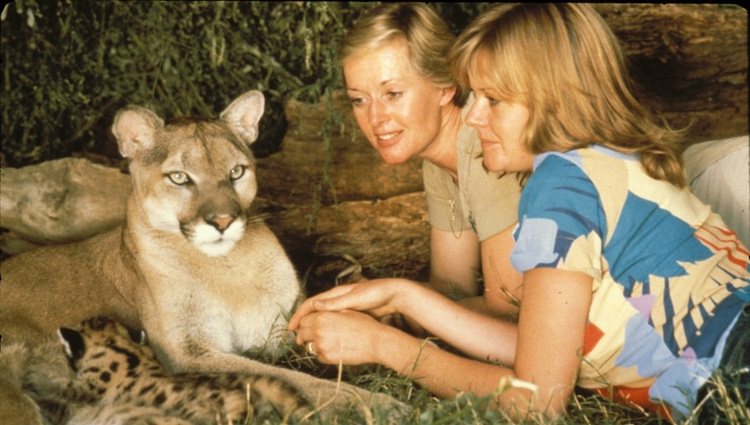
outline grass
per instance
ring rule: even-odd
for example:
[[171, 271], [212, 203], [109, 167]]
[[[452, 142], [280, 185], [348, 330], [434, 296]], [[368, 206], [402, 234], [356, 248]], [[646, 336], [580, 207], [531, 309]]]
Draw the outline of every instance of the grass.
[[[520, 425], [550, 423], [542, 418], [536, 417], [521, 421], [514, 420], [504, 413], [491, 408], [489, 397], [480, 397], [470, 394], [464, 394], [452, 400], [441, 400], [407, 379], [386, 368], [379, 366], [348, 366], [338, 367], [324, 365], [295, 345], [289, 353], [278, 359], [268, 359], [274, 363], [330, 380], [341, 380], [371, 391], [389, 395], [411, 407], [411, 412], [401, 419], [398, 424], [430, 425], [491, 424], [516, 424]], [[573, 396], [566, 415], [553, 422], [560, 425], [584, 424], [588, 425], [665, 424], [670, 423], [650, 412], [620, 404], [599, 396], [578, 393]], [[717, 410], [727, 419], [721, 424], [736, 425], [750, 424], [750, 411], [746, 405], [747, 399], [743, 402], [737, 386], [730, 384], [719, 378], [714, 381], [715, 387], [711, 395], [717, 401]], [[332, 424], [390, 424], [388, 412], [374, 408], [364, 415], [352, 408], [335, 413], [334, 419], [322, 419], [314, 415], [307, 423], [325, 425]], [[700, 419], [697, 410], [689, 419], [678, 423], [688, 425], [705, 425], [705, 418]], [[267, 418], [253, 423], [273, 424], [285, 422], [277, 418]]]
[[[411, 381], [382, 366], [350, 366], [336, 367], [321, 364], [312, 356], [304, 352], [303, 348], [293, 345], [289, 352], [280, 358], [274, 359], [268, 358], [264, 361], [308, 373], [318, 377], [333, 380], [339, 379], [370, 391], [389, 395], [411, 407], [411, 412], [398, 423], [405, 425], [465, 425], [539, 424], [551, 422], [540, 417], [518, 421], [490, 407], [490, 397], [479, 397], [472, 394], [464, 394], [452, 400], [441, 400]], [[552, 422], [558, 425], [653, 425], [671, 423], [652, 412], [646, 411], [636, 406], [628, 406], [581, 389], [573, 395], [565, 415]], [[748, 391], [750, 366], [735, 372], [730, 383], [719, 375], [709, 381], [710, 395], [715, 402], [715, 413], [699, 418], [700, 410], [705, 403], [700, 403], [690, 417], [678, 423], [682, 425], [750, 425], [750, 395]], [[363, 417], [354, 409], [337, 413], [335, 424], [391, 424], [385, 412], [373, 411], [370, 417]], [[744, 376], [745, 394], [741, 394], [738, 385], [740, 373]], [[380, 270], [377, 277], [384, 277], [398, 275], [392, 271]], [[332, 423], [315, 417], [308, 423], [325, 425]], [[325, 286], [319, 282], [305, 281], [307, 287], [313, 283]], [[724, 419], [719, 420], [717, 413]]]

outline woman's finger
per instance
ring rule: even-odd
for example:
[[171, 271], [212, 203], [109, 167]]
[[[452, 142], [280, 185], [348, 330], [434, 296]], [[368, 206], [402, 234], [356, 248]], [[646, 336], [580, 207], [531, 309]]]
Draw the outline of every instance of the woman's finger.
[[287, 330], [295, 331], [299, 326], [301, 320], [315, 310], [313, 303], [315, 299], [311, 298], [306, 300], [299, 306], [290, 319], [288, 323]]
[[382, 298], [381, 290], [379, 286], [368, 283], [363, 283], [334, 296], [323, 299], [318, 299], [314, 301], [314, 307], [320, 311], [335, 311], [348, 310], [365, 311], [380, 305], [380, 298]]
[[336, 287], [307, 299], [299, 306], [290, 319], [286, 329], [294, 331], [299, 325], [300, 320], [304, 317], [317, 310], [317, 302], [320, 300], [324, 300], [332, 297], [336, 297], [351, 291], [355, 285], [344, 285]]
[[319, 330], [318, 325], [317, 327], [319, 313], [315, 312], [312, 313], [300, 318], [297, 324], [295, 335], [296, 335], [295, 340], [298, 345], [301, 345], [308, 341], [316, 339], [317, 335], [316, 334]]

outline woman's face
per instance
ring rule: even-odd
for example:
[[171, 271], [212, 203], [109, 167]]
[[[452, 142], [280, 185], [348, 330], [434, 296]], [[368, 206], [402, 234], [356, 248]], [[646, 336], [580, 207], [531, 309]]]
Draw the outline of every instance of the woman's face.
[[373, 147], [378, 151], [385, 162], [391, 164], [396, 164], [404, 162], [416, 155], [421, 155], [431, 143], [436, 140], [441, 128], [441, 106], [448, 104], [452, 99], [454, 90], [440, 88], [424, 77], [412, 66], [406, 42], [402, 40], [394, 40], [376, 49], [356, 54], [343, 61], [343, 69], [348, 95], [352, 102], [354, 116], [359, 126]]
[[521, 172], [532, 171], [534, 156], [527, 148], [523, 140], [523, 134], [529, 119], [529, 110], [522, 104], [501, 100], [497, 91], [484, 84], [477, 86], [472, 81], [472, 90], [475, 96], [475, 100], [465, 119], [466, 123], [476, 129], [480, 140], [483, 153], [483, 164], [489, 170], [499, 172]]

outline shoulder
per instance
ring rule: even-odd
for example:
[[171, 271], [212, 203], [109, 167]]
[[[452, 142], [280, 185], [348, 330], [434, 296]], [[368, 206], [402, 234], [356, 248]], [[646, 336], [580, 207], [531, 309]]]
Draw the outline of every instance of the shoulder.
[[532, 178], [536, 180], [545, 178], [571, 176], [576, 176], [585, 175], [583, 164], [584, 160], [589, 154], [589, 149], [580, 149], [566, 152], [548, 152], [538, 155], [534, 161]]
[[[587, 238], [591, 235], [595, 235], [599, 238], [606, 233], [607, 224], [599, 192], [585, 170], [581, 151], [562, 153], [552, 153], [540, 155], [536, 158], [534, 171], [523, 191], [519, 208], [519, 225], [514, 235], [517, 242], [517, 248], [529, 245], [533, 240], [533, 245], [520, 250], [516, 249], [516, 257], [522, 252], [550, 252], [550, 258], [565, 257], [572, 241], [582, 237]], [[550, 263], [552, 261], [542, 261], [535, 257], [534, 262]]]
[[583, 166], [583, 159], [580, 151], [573, 151], [563, 153], [553, 152], [542, 154], [535, 159], [533, 173], [529, 178], [522, 194], [521, 205], [522, 209], [539, 200], [547, 205], [550, 201], [559, 202], [579, 202], [581, 198], [594, 199], [598, 197], [597, 191], [589, 175]]
[[625, 154], [600, 146], [595, 146], [564, 152], [548, 152], [539, 155], [535, 158], [533, 172], [523, 193], [564, 193], [568, 195], [576, 194], [593, 196], [598, 193], [598, 189], [613, 185], [618, 186], [627, 186], [628, 182], [629, 169], [635, 164], [639, 164], [639, 159], [637, 155]]
[[455, 197], [457, 192], [457, 186], [448, 172], [442, 168], [426, 160], [423, 163], [423, 183], [428, 197], [432, 197], [436, 196], [447, 199]]

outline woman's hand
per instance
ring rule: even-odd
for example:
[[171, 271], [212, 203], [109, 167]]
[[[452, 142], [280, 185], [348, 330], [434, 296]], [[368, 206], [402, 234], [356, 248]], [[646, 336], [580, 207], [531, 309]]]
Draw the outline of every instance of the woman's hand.
[[315, 355], [321, 363], [355, 365], [371, 363], [382, 363], [380, 352], [383, 348], [389, 349], [391, 344], [384, 340], [385, 336], [394, 329], [377, 321], [367, 314], [349, 310], [333, 312], [315, 312], [308, 314], [301, 318], [296, 328], [296, 342], [301, 345], [305, 345], [309, 353]]
[[290, 319], [288, 329], [293, 331], [297, 329], [302, 319], [314, 312], [352, 310], [366, 313], [375, 318], [380, 319], [400, 312], [403, 297], [407, 296], [408, 288], [422, 288], [416, 283], [402, 279], [379, 279], [348, 285], [339, 286], [310, 298], [303, 302]]

